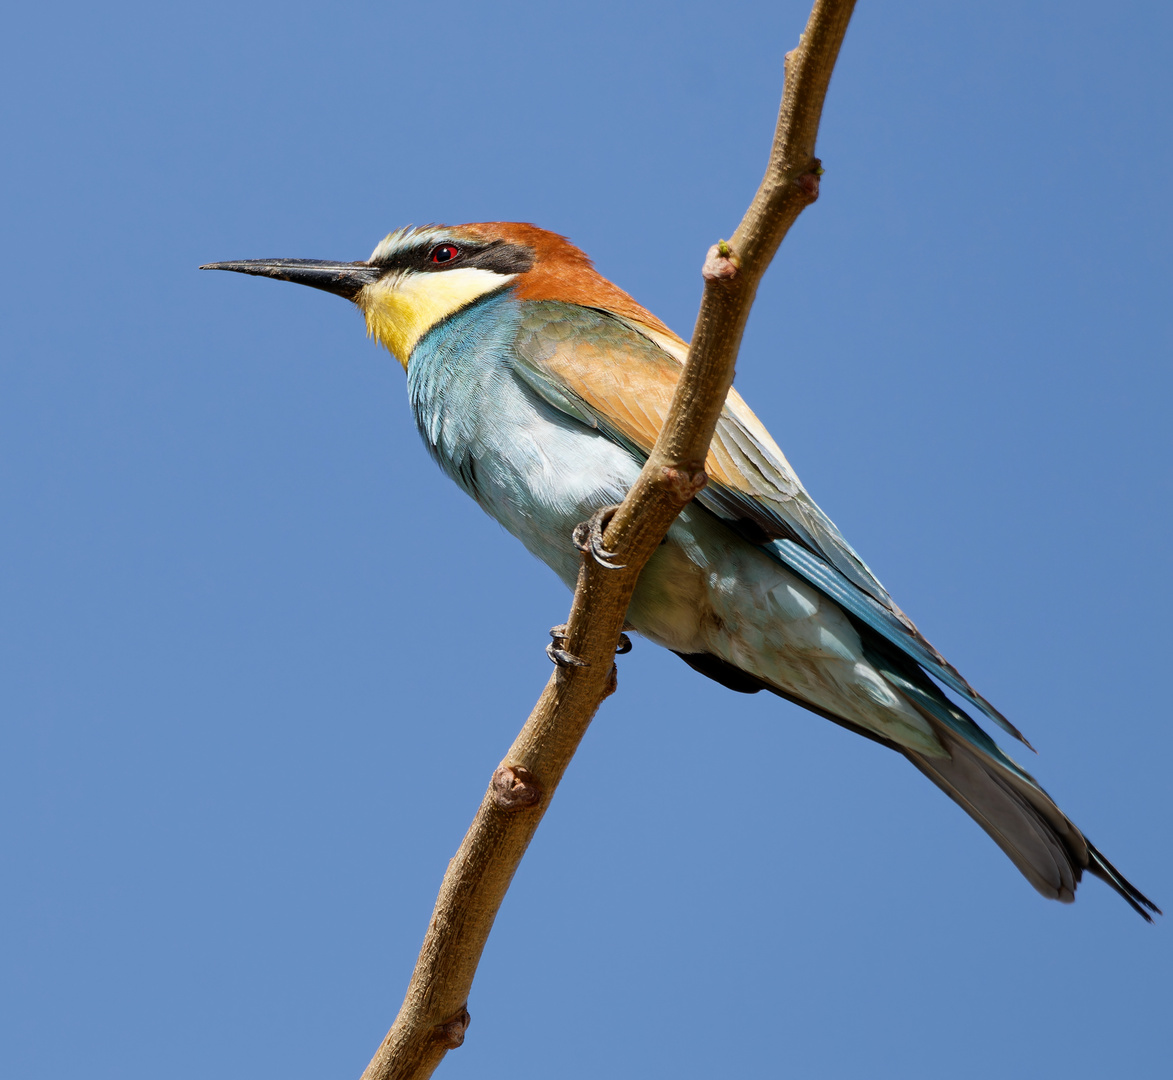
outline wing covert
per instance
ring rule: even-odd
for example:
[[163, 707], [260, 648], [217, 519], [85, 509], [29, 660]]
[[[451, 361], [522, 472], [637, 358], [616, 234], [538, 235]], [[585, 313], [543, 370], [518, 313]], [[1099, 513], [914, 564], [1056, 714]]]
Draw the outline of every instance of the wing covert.
[[[696, 501], [802, 577], [985, 714], [991, 721], [1029, 746], [1019, 731], [973, 688], [917, 630], [835, 526], [805, 490], [779, 447], [735, 390], [731, 389], [715, 431], [705, 468], [711, 480]], [[515, 345], [515, 372], [544, 400], [642, 457], [647, 456], [664, 423], [688, 346], [680, 339], [607, 312], [556, 301], [526, 301]]]

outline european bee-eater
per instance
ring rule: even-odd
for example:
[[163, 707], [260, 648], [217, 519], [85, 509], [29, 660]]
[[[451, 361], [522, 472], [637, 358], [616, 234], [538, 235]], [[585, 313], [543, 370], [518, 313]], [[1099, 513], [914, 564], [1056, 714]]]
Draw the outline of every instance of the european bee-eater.
[[[620, 502], [632, 485], [663, 423], [688, 344], [595, 269], [586, 255], [562, 237], [528, 224], [501, 222], [402, 229], [387, 236], [366, 261], [344, 263], [288, 259], [221, 262], [205, 267], [279, 278], [341, 295], [359, 306], [370, 333], [404, 365], [413, 413], [425, 444], [443, 471], [573, 589], [581, 561], [571, 531], [603, 507]], [[1007, 756], [969, 714], [978, 714], [1017, 738], [1023, 738], [925, 639], [806, 491], [774, 440], [734, 389], [730, 391], [705, 464], [709, 483], [681, 513], [642, 574], [628, 612], [629, 626], [735, 692], [772, 692], [902, 754], [980, 824], [1042, 895], [1070, 903], [1084, 869], [1107, 882], [1142, 916], [1158, 909], [1099, 853], [1027, 772]]]

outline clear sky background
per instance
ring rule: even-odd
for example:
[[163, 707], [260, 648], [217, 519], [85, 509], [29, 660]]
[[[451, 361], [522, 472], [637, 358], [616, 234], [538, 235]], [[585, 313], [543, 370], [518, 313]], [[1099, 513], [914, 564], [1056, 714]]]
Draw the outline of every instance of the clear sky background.
[[[781, 91], [782, 60], [807, 18], [805, 2], [16, 5], [0, 42], [3, 121], [0, 686], [0, 1056], [5, 1077], [356, 1078], [398, 1009], [441, 877], [495, 767], [549, 675], [545, 633], [569, 608], [563, 586], [437, 471], [412, 428], [401, 371], [340, 299], [293, 286], [195, 270], [207, 260], [272, 256], [363, 259], [388, 230], [407, 223], [526, 219], [569, 235], [617, 282], [686, 336], [693, 325], [705, 247], [733, 230], [760, 177]], [[831, 88], [818, 147], [828, 173], [760, 290], [737, 380], [812, 492], [933, 642], [1034, 741], [1026, 763], [1101, 848], [1167, 911], [1173, 906], [1170, 679], [1173, 217], [1170, 212], [1173, 17], [1165, 3], [861, 3]], [[1147, 926], [1101, 883], [1088, 878], [1071, 908], [1043, 901], [976, 825], [901, 759], [775, 698], [735, 696], [638, 639], [514, 882], [473, 987], [468, 1042], [441, 1066], [445, 1077], [1159, 1077], [1173, 1059], [1171, 926]]]

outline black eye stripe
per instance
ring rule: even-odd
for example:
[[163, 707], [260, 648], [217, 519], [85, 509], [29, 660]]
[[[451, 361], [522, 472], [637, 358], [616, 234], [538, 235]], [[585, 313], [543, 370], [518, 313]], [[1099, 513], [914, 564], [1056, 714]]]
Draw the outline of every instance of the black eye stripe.
[[[479, 244], [466, 241], [441, 240], [422, 243], [418, 246], [400, 251], [373, 264], [388, 270], [409, 270], [431, 272], [442, 272], [448, 269], [475, 267], [502, 274], [525, 273], [534, 264], [534, 254], [529, 247], [500, 240]], [[450, 248], [458, 254], [445, 260], [433, 259], [444, 248]]]

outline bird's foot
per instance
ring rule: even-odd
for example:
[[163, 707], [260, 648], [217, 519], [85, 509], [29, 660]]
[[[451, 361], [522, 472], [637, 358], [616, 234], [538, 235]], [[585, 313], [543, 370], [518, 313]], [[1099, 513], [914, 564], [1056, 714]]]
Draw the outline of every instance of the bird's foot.
[[567, 627], [565, 623], [551, 628], [549, 632], [552, 640], [546, 647], [547, 654], [553, 663], [560, 667], [583, 667], [588, 666], [588, 662], [562, 648], [567, 643]]
[[576, 547], [582, 552], [589, 555], [601, 566], [607, 569], [624, 569], [625, 565], [612, 562], [618, 553], [605, 549], [603, 537], [606, 528], [617, 509], [618, 505], [611, 505], [598, 509], [588, 521], [579, 523], [573, 530], [572, 537]]
[[[550, 629], [551, 643], [546, 646], [546, 651], [552, 662], [561, 667], [578, 667], [589, 666], [587, 662], [562, 648], [567, 640], [567, 624], [561, 624]], [[633, 650], [632, 642], [626, 633], [620, 633], [615, 651], [616, 655], [623, 655]]]

